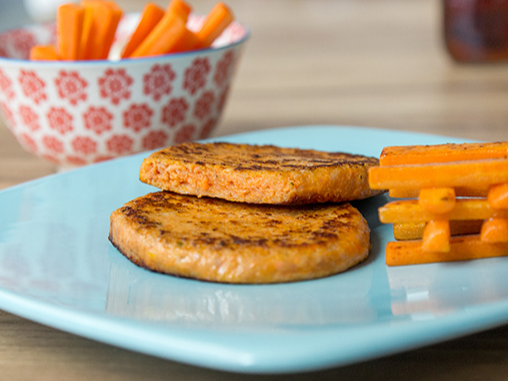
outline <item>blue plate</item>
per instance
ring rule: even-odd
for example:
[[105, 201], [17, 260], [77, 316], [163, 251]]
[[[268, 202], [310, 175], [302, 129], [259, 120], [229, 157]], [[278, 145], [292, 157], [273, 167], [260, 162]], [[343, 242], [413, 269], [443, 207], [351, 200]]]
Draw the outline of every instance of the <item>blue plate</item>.
[[[138, 169], [147, 153], [95, 165], [29, 182], [0, 192], [0, 309], [72, 333], [120, 347], [190, 364], [237, 372], [292, 372], [313, 370], [353, 363], [434, 343], [490, 328], [508, 322], [508, 258], [495, 258], [464, 262], [388, 268], [385, 264], [384, 246], [393, 238], [391, 226], [381, 226], [377, 218], [377, 208], [388, 200], [385, 195], [355, 204], [367, 218], [372, 230], [372, 253], [367, 261], [342, 274], [318, 280], [275, 285], [228, 285], [202, 282], [153, 273], [133, 265], [111, 246], [108, 240], [109, 218], [111, 212], [133, 198], [156, 190], [138, 181]], [[218, 140], [340, 151], [378, 156], [385, 145], [430, 144], [458, 141], [454, 138], [352, 127], [311, 126], [262, 131], [232, 136]]]

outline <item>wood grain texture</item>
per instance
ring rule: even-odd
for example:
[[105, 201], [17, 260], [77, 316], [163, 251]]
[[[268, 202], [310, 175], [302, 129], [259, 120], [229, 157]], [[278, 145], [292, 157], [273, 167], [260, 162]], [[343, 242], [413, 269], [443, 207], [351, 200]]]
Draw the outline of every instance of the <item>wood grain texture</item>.
[[[242, 60], [217, 136], [240, 132], [294, 125], [321, 124], [353, 125], [430, 133], [483, 140], [508, 140], [508, 64], [490, 65], [456, 65], [446, 53], [442, 43], [440, 4], [437, 0], [383, 0], [377, 1], [355, 0], [230, 0], [230, 4], [238, 18], [252, 28], [252, 35]], [[335, 380], [406, 379], [410, 376], [412, 380], [508, 380], [508, 326], [402, 354], [331, 370], [295, 375], [263, 376], [217, 372], [142, 355], [95, 342], [49, 328], [0, 311], [0, 380], [140, 380]], [[53, 165], [34, 158], [20, 147], [5, 126], [0, 124], [0, 189], [53, 173], [56, 169]], [[139, 0], [117, 1], [127, 11], [139, 11], [145, 3]], [[195, 10], [205, 14], [213, 5], [214, 1], [192, 0]], [[157, 1], [165, 8], [167, 1]]]

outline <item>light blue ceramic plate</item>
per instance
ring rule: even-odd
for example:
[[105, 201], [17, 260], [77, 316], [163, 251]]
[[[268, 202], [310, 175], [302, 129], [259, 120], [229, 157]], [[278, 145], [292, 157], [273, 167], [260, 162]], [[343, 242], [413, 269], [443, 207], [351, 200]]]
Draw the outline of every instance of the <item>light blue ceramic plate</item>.
[[[356, 203], [368, 220], [372, 230], [372, 253], [367, 261], [345, 273], [319, 280], [276, 285], [248, 286], [207, 283], [158, 274], [136, 267], [111, 246], [107, 238], [110, 213], [131, 199], [155, 190], [139, 182], [138, 171], [144, 154], [104, 163], [26, 183], [0, 192], [0, 308], [23, 317], [75, 334], [128, 349], [187, 363], [224, 370], [243, 372], [298, 372], [343, 365], [423, 346], [486, 329], [508, 322], [508, 257], [447, 264], [436, 264], [390, 268], [385, 265], [384, 250], [386, 242], [393, 239], [390, 226], [379, 226], [376, 209], [388, 199], [384, 196]], [[228, 137], [221, 140], [349, 152], [377, 156], [386, 145], [441, 143], [458, 140], [435, 136], [351, 127], [313, 126], [262, 131]]]

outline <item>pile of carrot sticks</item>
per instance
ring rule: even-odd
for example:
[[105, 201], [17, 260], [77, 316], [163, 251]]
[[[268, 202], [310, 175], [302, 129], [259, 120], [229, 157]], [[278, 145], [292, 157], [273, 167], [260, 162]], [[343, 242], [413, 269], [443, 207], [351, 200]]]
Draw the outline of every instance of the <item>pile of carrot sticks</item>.
[[439, 262], [457, 261], [508, 255], [508, 141], [495, 143], [473, 143], [420, 146], [398, 146], [386, 147], [381, 153], [380, 166], [371, 168], [369, 172], [369, 184], [372, 189], [388, 189], [391, 197], [405, 199], [390, 202], [379, 209], [380, 222], [393, 224], [394, 237], [397, 241], [388, 243], [386, 249], [386, 263], [391, 266]]
[[[139, 23], [127, 42], [121, 53], [121, 58], [138, 58], [205, 48], [211, 46], [214, 41], [234, 19], [234, 15], [228, 6], [221, 2], [216, 3], [205, 19], [201, 28], [197, 31], [191, 31], [187, 26], [187, 20], [192, 10], [191, 6], [183, 0], [171, 0], [166, 10], [153, 3], [147, 3], [142, 11]], [[35, 46], [30, 50], [30, 60], [103, 60], [108, 58], [114, 39], [117, 27], [123, 15], [123, 11], [114, 1], [98, 0], [82, 0], [80, 4], [69, 3], [61, 5], [57, 11], [57, 38], [56, 45]]]

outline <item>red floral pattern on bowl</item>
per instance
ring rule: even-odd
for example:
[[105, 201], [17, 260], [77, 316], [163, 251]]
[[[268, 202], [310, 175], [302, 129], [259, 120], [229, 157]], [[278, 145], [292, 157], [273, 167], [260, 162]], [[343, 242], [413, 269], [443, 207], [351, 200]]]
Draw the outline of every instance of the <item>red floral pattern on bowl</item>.
[[[78, 166], [108, 160], [116, 157], [208, 137], [219, 122], [238, 62], [249, 34], [248, 28], [235, 21], [217, 40], [212, 49], [133, 60], [65, 62], [32, 62], [27, 59], [31, 45], [52, 43], [55, 37], [55, 26], [50, 24], [30, 26], [0, 34], [0, 113], [5, 123], [25, 149], [40, 157], [62, 166]], [[118, 51], [137, 23], [139, 15], [130, 14], [120, 22], [113, 51]], [[188, 26], [192, 29], [199, 28], [203, 16], [191, 15]]]

